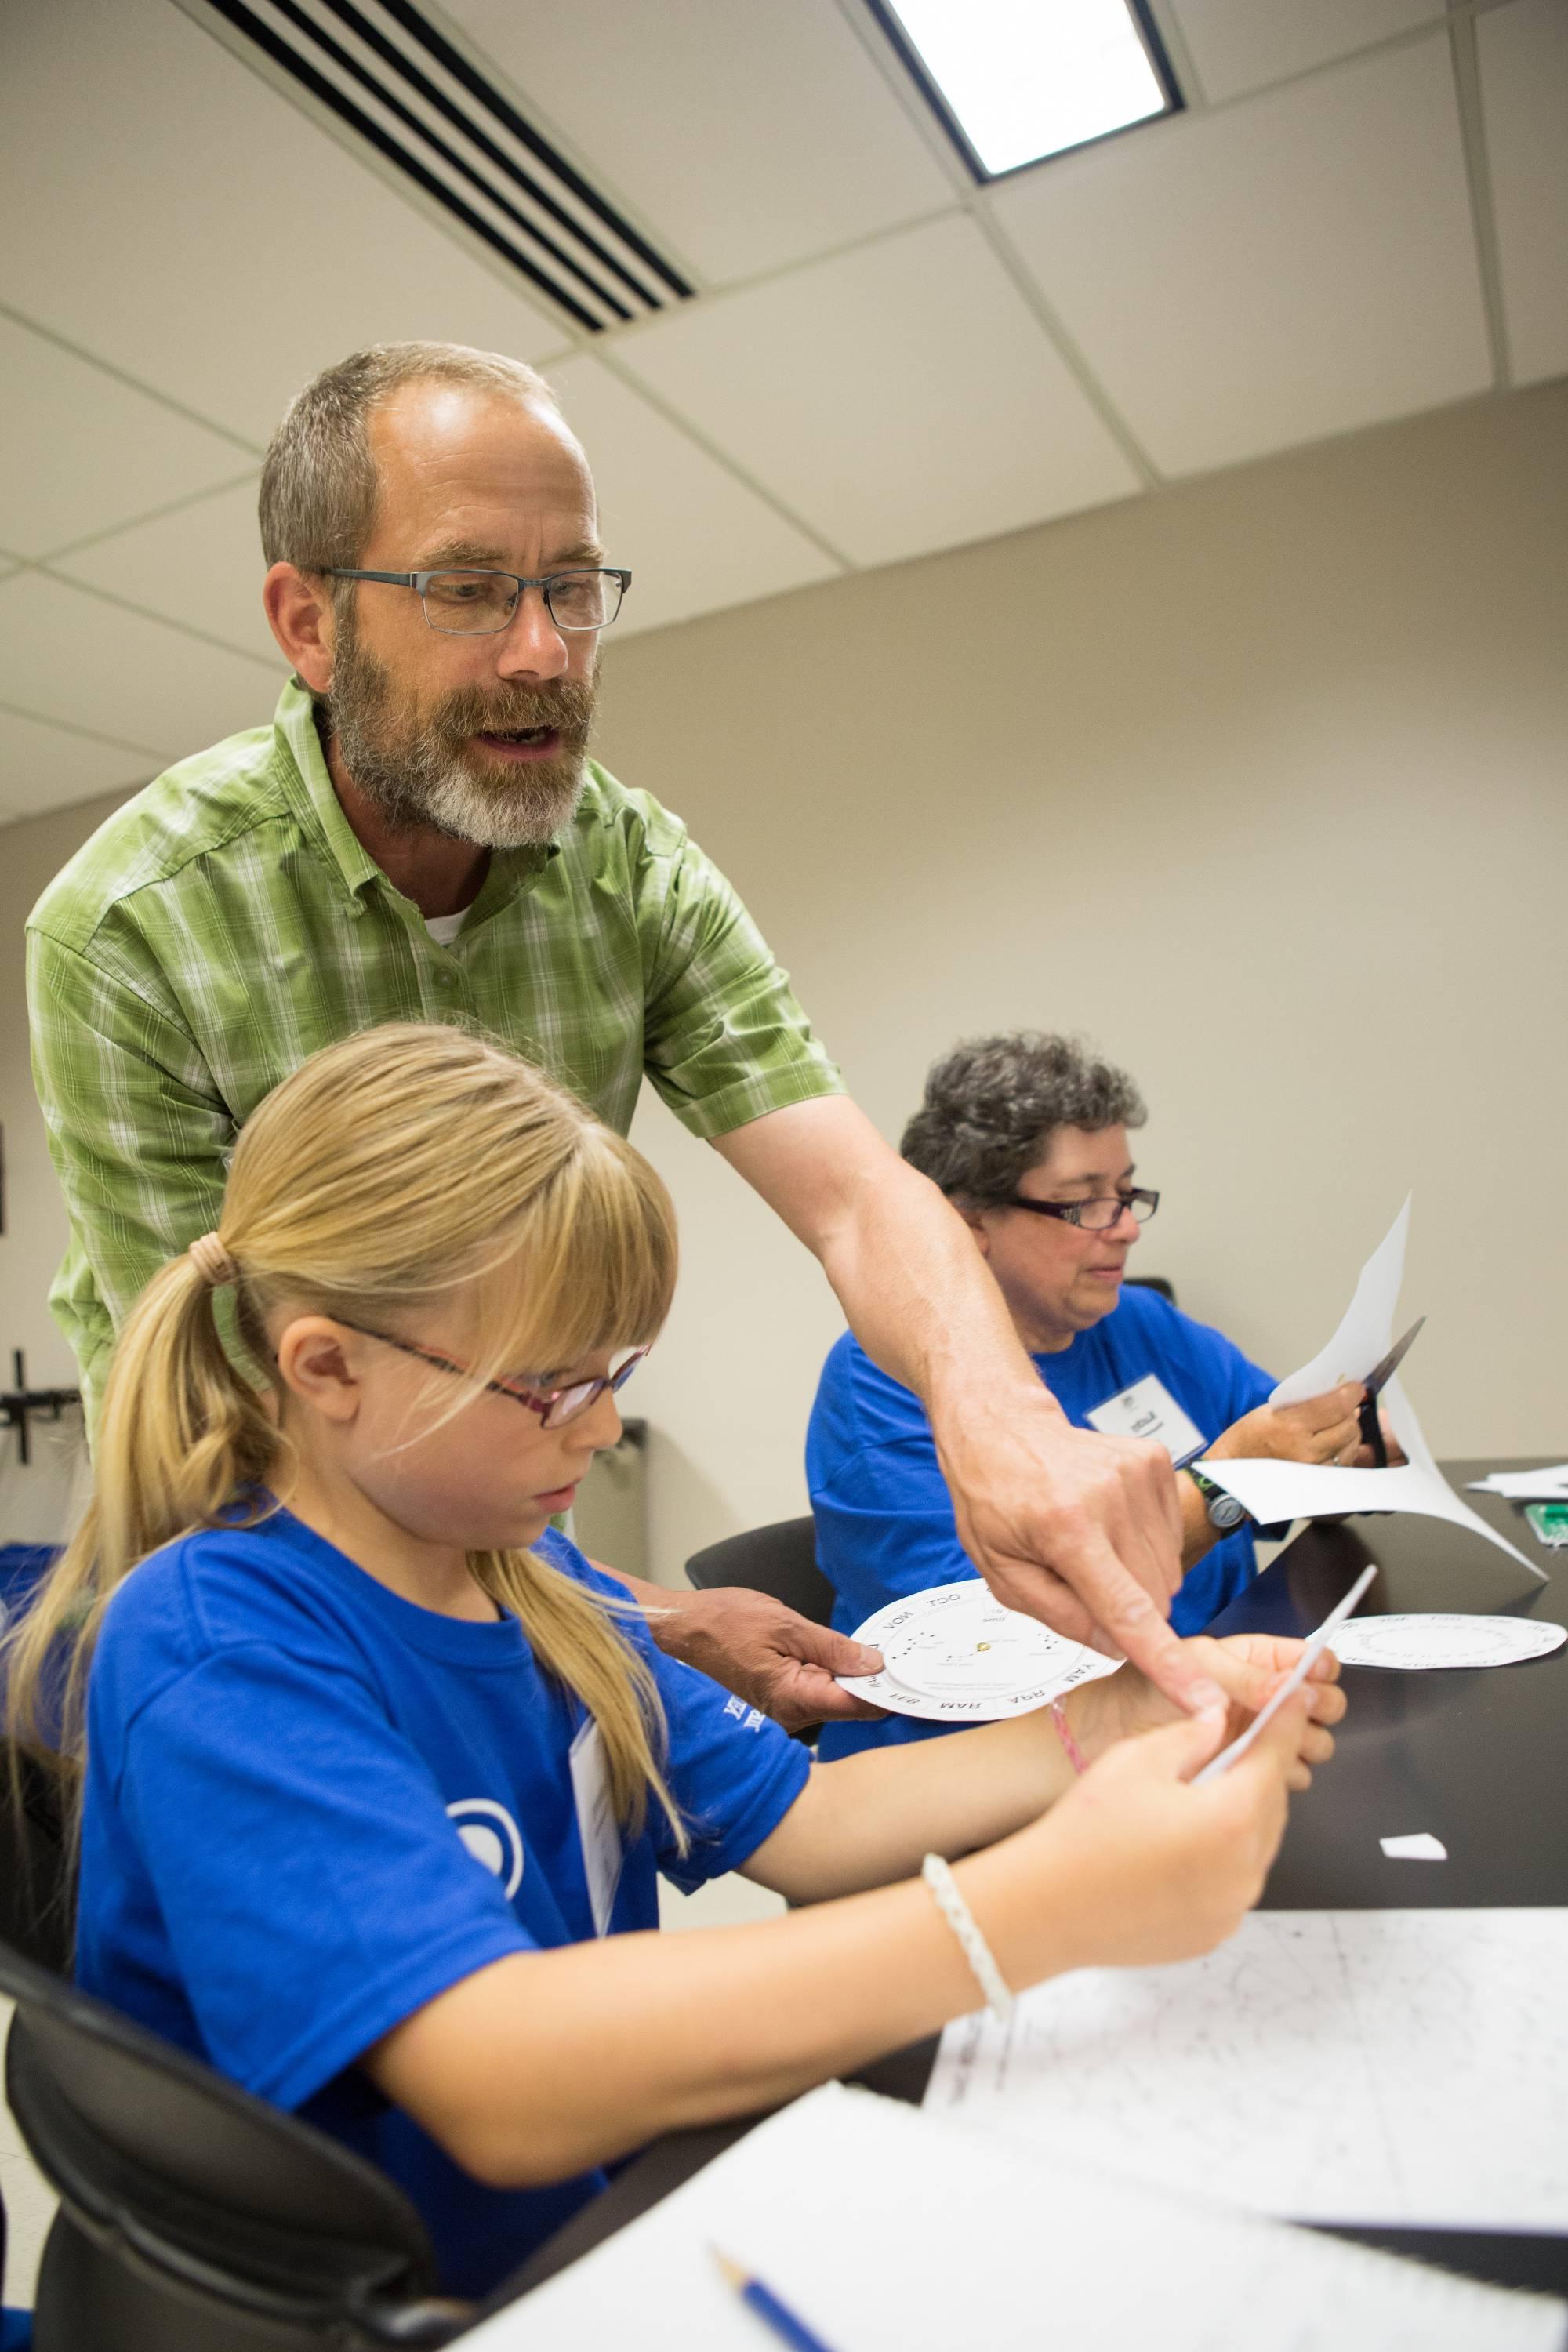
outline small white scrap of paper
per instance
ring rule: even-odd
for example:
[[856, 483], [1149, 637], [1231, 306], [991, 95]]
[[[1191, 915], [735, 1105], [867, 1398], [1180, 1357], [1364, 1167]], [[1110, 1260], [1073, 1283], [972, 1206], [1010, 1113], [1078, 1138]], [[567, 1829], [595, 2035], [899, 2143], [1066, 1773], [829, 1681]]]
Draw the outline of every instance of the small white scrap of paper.
[[1535, 1470], [1493, 1473], [1485, 1478], [1469, 1482], [1469, 1490], [1491, 1494], [1512, 1500], [1568, 1501], [1568, 1463]]
[[1411, 1671], [1502, 1666], [1546, 1655], [1568, 1641], [1568, 1628], [1545, 1621], [1498, 1615], [1447, 1613], [1393, 1613], [1357, 1619], [1336, 1629], [1329, 1643], [1343, 1665]]
[[1436, 1837], [1429, 1833], [1418, 1833], [1382, 1837], [1380, 1843], [1383, 1852], [1388, 1858], [1435, 1861], [1444, 1861], [1448, 1858], [1447, 1849]]

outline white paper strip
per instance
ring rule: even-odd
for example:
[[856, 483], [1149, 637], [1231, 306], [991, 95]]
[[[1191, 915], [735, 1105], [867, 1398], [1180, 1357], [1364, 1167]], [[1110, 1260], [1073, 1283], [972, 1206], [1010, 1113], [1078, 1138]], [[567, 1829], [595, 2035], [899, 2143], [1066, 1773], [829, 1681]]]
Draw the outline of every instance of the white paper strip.
[[1316, 1657], [1330, 1643], [1336, 1629], [1350, 1616], [1379, 1570], [1375, 1563], [1369, 1564], [1332, 1612], [1306, 1640], [1300, 1659], [1242, 1734], [1194, 1776], [1194, 1787], [1225, 1772], [1244, 1755], [1279, 1709], [1306, 1678]]
[[1384, 1855], [1392, 1859], [1445, 1861], [1448, 1858], [1447, 1849], [1437, 1838], [1430, 1833], [1423, 1832], [1383, 1837], [1379, 1841]]

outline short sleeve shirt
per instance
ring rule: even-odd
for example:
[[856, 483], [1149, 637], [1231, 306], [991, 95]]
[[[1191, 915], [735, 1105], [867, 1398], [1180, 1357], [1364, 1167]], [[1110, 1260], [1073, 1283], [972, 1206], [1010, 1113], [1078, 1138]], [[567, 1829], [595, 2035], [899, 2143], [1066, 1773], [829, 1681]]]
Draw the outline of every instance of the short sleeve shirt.
[[[879, 1369], [850, 1333], [844, 1334], [826, 1358], [808, 1426], [806, 1461], [820, 1567], [836, 1589], [833, 1624], [851, 1633], [876, 1610], [893, 1599], [978, 1573], [962, 1546], [926, 1414], [920, 1399]], [[1127, 1286], [1114, 1309], [1060, 1351], [1033, 1356], [1036, 1369], [1072, 1424], [1089, 1428], [1089, 1413], [1151, 1373], [1160, 1381], [1207, 1442], [1268, 1398], [1274, 1381], [1221, 1333], [1189, 1318], [1147, 1286]], [[1246, 1586], [1257, 1570], [1252, 1534], [1245, 1526], [1218, 1541], [1187, 1575], [1172, 1605], [1172, 1623], [1181, 1634], [1200, 1631]], [[826, 1725], [818, 1745], [824, 1759], [941, 1734], [951, 1727], [893, 1716], [881, 1723]]]
[[710, 1139], [795, 1102], [839, 1091], [840, 1082], [769, 950], [733, 890], [668, 811], [591, 762], [576, 814], [551, 845], [493, 852], [483, 887], [454, 939], [440, 940], [354, 836], [335, 794], [307, 693], [291, 681], [270, 725], [235, 737], [171, 769], [106, 822], [57, 877], [28, 919], [29, 1002], [35, 1076], [72, 1234], [50, 1302], [96, 1393], [115, 1328], [160, 1265], [216, 1223], [227, 1153], [238, 1128], [265, 1096], [314, 1050], [378, 1022], [440, 1021], [481, 1028], [558, 1078], [620, 1133], [628, 1129], [644, 1074], [695, 1134]]
[[[110, 1603], [91, 1671], [77, 1953], [81, 1985], [247, 2088], [321, 2125], [395, 2178], [425, 2214], [449, 2293], [483, 2294], [604, 2183], [597, 2172], [541, 2190], [503, 2192], [477, 2184], [354, 2068], [361, 2053], [437, 1994], [500, 1958], [589, 1940], [596, 1931], [570, 1764], [585, 1710], [537, 1665], [518, 1621], [460, 1622], [412, 1606], [282, 1510], [254, 1527], [195, 1533], [139, 1565]], [[607, 1932], [657, 1927], [658, 1874], [689, 1889], [744, 1862], [791, 1809], [810, 1769], [805, 1751], [755, 1710], [656, 1650], [636, 1619], [621, 1620], [652, 1667], [668, 1723], [668, 1781], [692, 1842], [684, 1858], [653, 1800], [644, 1832], [623, 1846]], [[558, 1572], [626, 1598], [553, 1531], [536, 1549]]]

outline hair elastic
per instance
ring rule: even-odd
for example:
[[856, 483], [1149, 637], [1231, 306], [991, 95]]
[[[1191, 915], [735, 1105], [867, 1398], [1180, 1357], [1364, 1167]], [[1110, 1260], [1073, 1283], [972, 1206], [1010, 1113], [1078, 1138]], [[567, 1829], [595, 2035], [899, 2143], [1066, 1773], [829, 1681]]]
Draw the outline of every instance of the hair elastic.
[[952, 1931], [979, 1985], [993, 2017], [1004, 2027], [1010, 2022], [1016, 2000], [944, 1859], [931, 1852], [924, 1857], [921, 1872], [946, 1921]]
[[1050, 1702], [1050, 1713], [1063, 1750], [1075, 1774], [1080, 1777], [1087, 1769], [1087, 1761], [1072, 1733], [1061, 1701], [1058, 1699]]
[[186, 1254], [193, 1261], [209, 1286], [215, 1288], [236, 1283], [240, 1273], [237, 1265], [216, 1231], [204, 1234], [189, 1244]]

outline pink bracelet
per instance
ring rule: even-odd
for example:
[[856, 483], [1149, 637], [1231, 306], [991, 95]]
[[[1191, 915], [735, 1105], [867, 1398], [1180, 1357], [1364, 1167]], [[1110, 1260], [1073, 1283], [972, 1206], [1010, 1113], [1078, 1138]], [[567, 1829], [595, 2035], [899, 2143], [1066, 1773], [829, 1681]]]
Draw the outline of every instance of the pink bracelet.
[[1050, 1712], [1064, 1752], [1076, 1775], [1081, 1776], [1087, 1769], [1087, 1762], [1073, 1736], [1061, 1701], [1058, 1699], [1050, 1702]]

